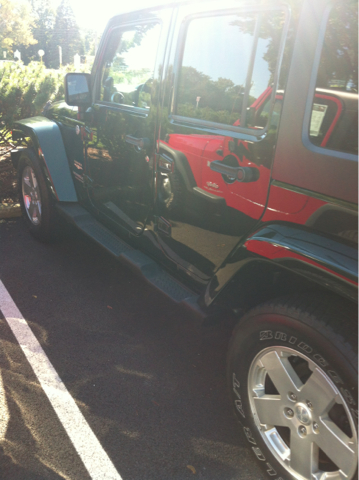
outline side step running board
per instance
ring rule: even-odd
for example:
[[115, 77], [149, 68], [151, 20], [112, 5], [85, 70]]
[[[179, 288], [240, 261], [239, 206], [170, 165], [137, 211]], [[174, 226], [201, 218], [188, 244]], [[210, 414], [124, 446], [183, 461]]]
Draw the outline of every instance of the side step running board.
[[198, 304], [199, 297], [164, 270], [153, 260], [141, 251], [135, 249], [122, 240], [94, 218], [93, 216], [77, 203], [59, 203], [56, 207], [60, 215], [104, 248], [119, 260], [124, 262], [129, 266], [140, 274], [146, 281], [154, 286], [178, 304], [182, 304], [201, 317], [201, 320], [207, 320], [209, 316]]

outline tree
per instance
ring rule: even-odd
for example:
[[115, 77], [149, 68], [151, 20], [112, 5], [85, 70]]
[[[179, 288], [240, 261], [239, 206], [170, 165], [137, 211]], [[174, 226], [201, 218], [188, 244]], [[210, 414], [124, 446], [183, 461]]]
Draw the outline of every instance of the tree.
[[358, 5], [357, 1], [352, 0], [348, 2], [337, 4], [331, 12], [326, 30], [324, 46], [322, 53], [321, 58], [317, 81], [317, 87], [328, 88], [334, 88], [346, 91], [358, 92]]
[[83, 54], [83, 46], [78, 25], [77, 25], [73, 11], [68, 0], [62, 0], [56, 12], [56, 15], [52, 38], [50, 43], [49, 54], [49, 65], [53, 68], [59, 68], [59, 46], [62, 50], [62, 64], [66, 65], [73, 62], [74, 54]]
[[22, 58], [25, 64], [27, 64], [31, 61], [38, 61], [39, 59], [38, 52], [41, 48], [45, 53], [43, 60], [46, 66], [49, 66], [48, 61], [51, 38], [52, 38], [55, 21], [55, 13], [51, 6], [50, 0], [30, 0], [32, 9], [32, 13], [34, 20], [32, 29], [33, 37], [37, 40], [37, 45], [31, 45], [26, 48], [22, 46], [17, 47], [23, 52]]
[[[326, 31], [325, 45], [322, 54], [320, 69], [318, 77], [317, 86], [328, 88], [336, 76], [339, 81], [336, 87], [342, 86], [344, 90], [350, 85], [353, 91], [358, 91], [358, 43], [357, 38], [358, 4], [357, 0], [343, 0], [338, 2], [331, 12]], [[277, 59], [284, 21], [284, 13], [279, 10], [262, 15], [259, 38], [268, 40], [268, 47], [262, 58], [268, 62], [268, 68], [272, 75], [271, 84], [277, 63]], [[285, 88], [286, 81], [289, 71], [292, 52], [296, 35], [296, 31], [300, 16], [303, 1], [293, 0], [287, 0], [286, 2], [291, 8], [291, 18], [283, 56], [279, 81], [279, 89]], [[232, 24], [238, 26], [242, 32], [253, 34], [255, 23], [258, 15], [248, 15], [246, 19], [240, 18]], [[271, 0], [261, 0], [261, 6], [271, 5]]]
[[34, 20], [31, 14], [30, 4], [18, 3], [12, 0], [1, 0], [0, 9], [0, 49], [4, 50], [11, 54], [13, 51], [13, 46], [21, 44], [26, 46], [35, 44], [38, 42], [33, 38], [32, 29], [34, 24]]
[[94, 56], [96, 52], [96, 48], [98, 40], [98, 34], [95, 30], [87, 29], [83, 29], [82, 32], [84, 47], [84, 54], [86, 55], [90, 55]]

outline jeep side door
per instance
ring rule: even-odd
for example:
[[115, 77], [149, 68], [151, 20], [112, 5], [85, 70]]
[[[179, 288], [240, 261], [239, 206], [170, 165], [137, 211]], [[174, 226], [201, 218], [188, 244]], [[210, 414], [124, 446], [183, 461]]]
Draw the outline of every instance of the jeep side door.
[[[276, 102], [276, 92], [284, 86], [288, 63], [280, 70], [287, 33], [290, 25], [290, 12], [285, 5], [240, 7], [237, 2], [211, 2], [211, 9], [201, 4], [179, 7], [172, 50], [165, 79], [165, 93], [158, 153], [158, 177], [157, 182], [159, 214], [158, 226], [159, 240], [165, 252], [178, 263], [179, 267], [205, 282], [224, 261], [241, 238], [254, 227], [264, 212], [270, 183], [270, 172], [279, 121], [281, 102]], [[266, 102], [266, 108], [261, 108], [261, 102]]]
[[102, 40], [94, 69], [95, 74], [94, 89], [95, 101], [87, 117], [87, 124], [89, 135], [86, 148], [86, 170], [85, 181], [90, 201], [95, 212], [112, 227], [121, 226], [136, 234], [142, 233], [149, 210], [153, 204], [153, 169], [156, 128], [157, 94], [172, 13], [169, 8], [152, 13], [124, 15], [114, 18]]

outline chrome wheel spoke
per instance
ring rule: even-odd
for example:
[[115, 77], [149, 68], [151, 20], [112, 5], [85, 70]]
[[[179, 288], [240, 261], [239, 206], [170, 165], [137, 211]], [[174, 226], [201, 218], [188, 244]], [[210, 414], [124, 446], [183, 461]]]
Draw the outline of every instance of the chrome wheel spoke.
[[325, 375], [319, 368], [315, 368], [312, 374], [301, 390], [301, 394], [302, 398], [310, 399], [310, 400], [317, 415], [322, 415], [330, 410], [335, 402], [339, 392], [331, 382], [327, 380]]
[[28, 210], [28, 214], [30, 218], [31, 221], [33, 221], [35, 208], [33, 202], [30, 202], [30, 204], [27, 210]]
[[312, 442], [310, 437], [302, 438], [295, 432], [292, 430], [290, 440], [290, 465], [292, 469], [306, 479], [311, 480], [314, 472], [318, 470], [319, 449], [316, 444]]
[[259, 397], [253, 399], [256, 410], [256, 413], [258, 417], [259, 423], [263, 425], [276, 426], [286, 426], [288, 422], [286, 420], [283, 413], [284, 405], [280, 397], [273, 395], [266, 395]]
[[34, 189], [37, 190], [37, 180], [35, 175], [32, 169], [31, 168], [31, 172], [32, 184]]
[[38, 202], [34, 202], [33, 205], [33, 220], [36, 221], [36, 224], [39, 220], [41, 215], [41, 211], [40, 213]]
[[328, 418], [322, 420], [320, 427], [320, 431], [321, 433], [316, 436], [316, 442], [318, 445], [329, 458], [333, 462], [337, 465], [337, 467], [345, 473], [349, 473], [348, 471], [356, 460], [356, 450], [353, 442], [333, 421]]
[[39, 200], [36, 202], [36, 206], [39, 218], [41, 217], [42, 210], [41, 207], [41, 202]]
[[23, 193], [29, 194], [32, 190], [32, 186], [30, 181], [30, 177], [28, 176], [27, 176], [23, 178]]
[[261, 362], [268, 373], [273, 383], [283, 399], [287, 396], [288, 392], [296, 392], [302, 387], [302, 383], [289, 361], [287, 356], [280, 356], [277, 351], [271, 351], [262, 358]]
[[41, 221], [41, 217], [42, 209], [40, 192], [37, 181], [35, 173], [30, 166], [26, 166], [23, 171], [22, 176], [22, 192], [24, 205], [27, 215], [29, 219], [34, 225], [38, 225]]
[[31, 204], [31, 196], [27, 195], [23, 195], [24, 200], [24, 204], [27, 211], [28, 210]]

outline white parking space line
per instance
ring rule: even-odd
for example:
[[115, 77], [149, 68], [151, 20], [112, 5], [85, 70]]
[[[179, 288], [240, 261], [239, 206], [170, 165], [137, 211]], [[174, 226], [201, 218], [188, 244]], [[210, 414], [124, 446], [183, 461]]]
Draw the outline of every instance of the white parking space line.
[[0, 442], [4, 440], [5, 438], [6, 433], [10, 417], [8, 406], [7, 404], [5, 390], [1, 373], [1, 370], [0, 372], [0, 410], [1, 414], [0, 419]]
[[116, 469], [86, 421], [81, 412], [60, 378], [25, 320], [16, 306], [0, 279], [0, 309], [10, 327], [41, 385], [55, 411], [92, 479], [97, 480], [122, 480]]

